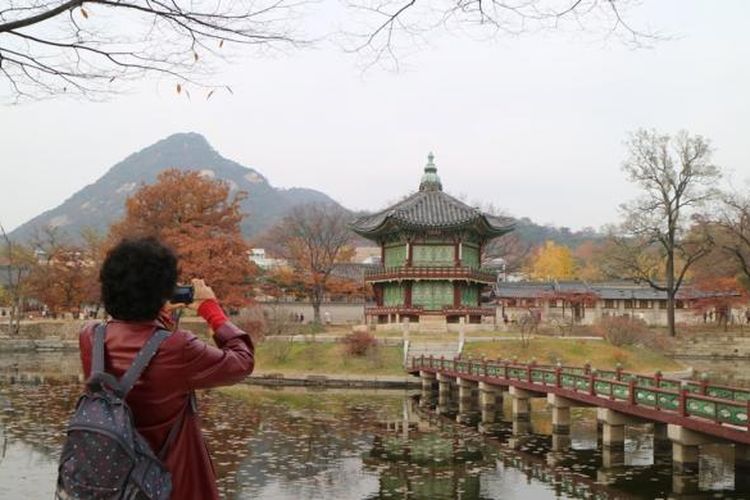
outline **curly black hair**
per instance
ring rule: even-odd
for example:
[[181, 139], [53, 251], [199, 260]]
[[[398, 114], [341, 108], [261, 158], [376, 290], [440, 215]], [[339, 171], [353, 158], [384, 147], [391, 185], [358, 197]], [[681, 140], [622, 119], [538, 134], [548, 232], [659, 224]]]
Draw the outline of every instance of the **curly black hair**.
[[173, 293], [177, 282], [177, 258], [172, 250], [154, 238], [140, 238], [136, 239], [124, 239], [109, 251], [100, 271], [101, 295], [107, 313], [115, 319], [126, 321], [149, 321], [157, 318], [160, 310]]

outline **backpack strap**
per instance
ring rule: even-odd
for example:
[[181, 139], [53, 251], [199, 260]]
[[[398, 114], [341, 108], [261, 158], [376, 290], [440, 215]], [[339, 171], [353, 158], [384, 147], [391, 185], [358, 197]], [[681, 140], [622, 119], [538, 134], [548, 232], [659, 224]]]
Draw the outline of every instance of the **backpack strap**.
[[172, 333], [162, 328], [157, 328], [153, 334], [136, 355], [134, 361], [119, 381], [120, 389], [122, 392], [122, 397], [125, 397], [146, 368], [157, 351], [162, 342]]
[[195, 400], [195, 393], [191, 391], [188, 395], [185, 407], [180, 413], [180, 415], [177, 420], [173, 425], [164, 443], [158, 453], [157, 456], [160, 460], [165, 461], [168, 453], [177, 436], [178, 433], [182, 427], [185, 417], [188, 412], [194, 412]]
[[105, 367], [104, 352], [106, 332], [106, 327], [105, 323], [100, 323], [95, 326], [94, 333], [93, 351], [91, 365], [91, 375], [103, 373]]

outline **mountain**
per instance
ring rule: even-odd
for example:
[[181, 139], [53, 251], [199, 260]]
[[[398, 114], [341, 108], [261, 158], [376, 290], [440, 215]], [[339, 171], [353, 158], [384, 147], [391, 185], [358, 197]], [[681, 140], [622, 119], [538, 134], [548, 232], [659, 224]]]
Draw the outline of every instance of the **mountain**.
[[233, 191], [239, 190], [247, 192], [248, 196], [242, 203], [242, 209], [247, 214], [242, 223], [243, 234], [249, 238], [270, 226], [284, 216], [295, 206], [314, 202], [337, 203], [325, 194], [315, 190], [302, 188], [282, 189], [273, 187], [262, 174], [223, 157], [213, 149], [204, 137], [196, 133], [180, 133], [168, 137], [126, 158], [114, 166], [103, 176], [95, 182], [83, 188], [57, 207], [47, 211], [20, 226], [12, 232], [11, 237], [26, 240], [32, 236], [38, 228], [50, 225], [57, 227], [75, 239], [86, 226], [106, 233], [109, 226], [124, 215], [125, 200], [143, 184], [153, 183], [160, 171], [170, 168], [201, 171], [204, 175], [226, 181]]

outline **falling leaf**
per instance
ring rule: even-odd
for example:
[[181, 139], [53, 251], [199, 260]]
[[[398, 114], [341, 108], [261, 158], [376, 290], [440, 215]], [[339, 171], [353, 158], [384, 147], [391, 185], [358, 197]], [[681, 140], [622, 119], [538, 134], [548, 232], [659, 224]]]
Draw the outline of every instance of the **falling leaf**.
[[211, 90], [207, 95], [206, 100], [210, 99], [212, 95], [213, 95], [215, 91], [213, 90]]
[[224, 42], [223, 38], [222, 40], [220, 40], [219, 44], [219, 48], [222, 48], [224, 43]]
[[115, 76], [112, 76], [109, 80], [110, 84], [111, 83], [115, 80]]
[[197, 52], [194, 51], [193, 53], [194, 57], [194, 61], [198, 62], [199, 57], [197, 53]]
[[178, 94], [180, 94], [182, 90], [182, 88], [181, 84], [178, 83], [176, 86], [176, 90]]
[[224, 87], [229, 91], [229, 93], [233, 95], [233, 91], [232, 91], [231, 87], [227, 86]]
[[87, 19], [89, 16], [87, 12], [84, 8], [81, 7], [80, 10], [83, 17]]

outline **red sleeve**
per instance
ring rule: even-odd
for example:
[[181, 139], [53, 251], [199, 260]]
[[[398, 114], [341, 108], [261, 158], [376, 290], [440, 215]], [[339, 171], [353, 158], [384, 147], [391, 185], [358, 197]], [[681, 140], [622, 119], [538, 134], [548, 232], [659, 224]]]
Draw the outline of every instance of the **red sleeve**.
[[229, 321], [225, 321], [222, 325], [217, 328], [213, 337], [217, 347], [211, 346], [191, 333], [186, 333], [187, 340], [183, 349], [183, 361], [187, 375], [185, 381], [188, 390], [214, 387], [233, 384], [239, 382], [252, 373], [254, 366], [254, 346], [249, 336]]
[[217, 301], [214, 299], [209, 299], [202, 302], [197, 311], [200, 316], [210, 325], [211, 329], [215, 332], [229, 320]]

